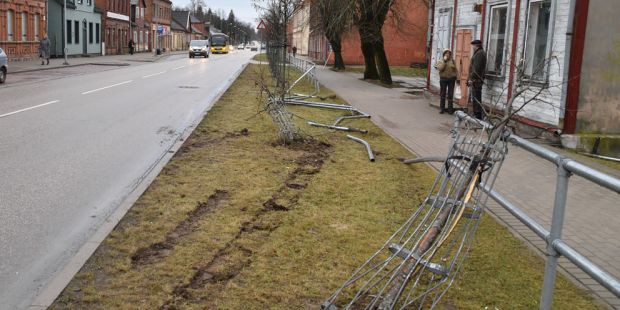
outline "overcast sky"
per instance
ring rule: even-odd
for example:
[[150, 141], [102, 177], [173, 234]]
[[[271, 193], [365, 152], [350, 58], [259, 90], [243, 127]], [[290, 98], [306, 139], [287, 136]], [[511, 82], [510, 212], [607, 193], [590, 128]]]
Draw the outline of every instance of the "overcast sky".
[[[232, 9], [237, 19], [242, 21], [251, 23], [254, 25], [259, 25], [256, 21], [258, 14], [252, 6], [252, 0], [205, 0], [206, 6], [211, 8], [216, 13], [218, 9], [226, 11], [225, 15], [228, 16], [231, 9]], [[172, 0], [173, 4], [176, 6], [184, 7], [189, 4], [189, 0]]]

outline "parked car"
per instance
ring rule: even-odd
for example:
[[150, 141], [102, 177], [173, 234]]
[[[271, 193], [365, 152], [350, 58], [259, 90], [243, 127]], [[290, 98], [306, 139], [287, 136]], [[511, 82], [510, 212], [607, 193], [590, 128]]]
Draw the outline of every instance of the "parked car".
[[252, 45], [250, 49], [252, 51], [258, 51], [258, 46], [256, 45]]
[[209, 41], [207, 40], [193, 40], [190, 42], [189, 49], [189, 58], [193, 58], [198, 55], [199, 56], [203, 56], [208, 59], [210, 52]]
[[6, 78], [8, 70], [8, 58], [4, 51], [0, 48], [0, 83], [4, 83], [6, 80]]
[[237, 48], [237, 49], [242, 50], [245, 48], [244, 44], [239, 44]]

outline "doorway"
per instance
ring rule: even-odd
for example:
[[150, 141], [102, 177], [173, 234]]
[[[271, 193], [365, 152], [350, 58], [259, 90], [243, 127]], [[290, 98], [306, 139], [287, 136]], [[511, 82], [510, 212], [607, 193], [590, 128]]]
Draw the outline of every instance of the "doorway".
[[88, 37], [87, 36], [87, 21], [84, 19], [82, 23], [82, 40], [83, 50], [82, 54], [86, 55], [87, 53], [88, 55], [87, 46], [88, 42], [87, 41]]
[[467, 107], [468, 103], [468, 91], [467, 82], [471, 57], [471, 48], [470, 43], [473, 37], [473, 33], [472, 29], [460, 29], [456, 31], [456, 38], [455, 61], [459, 74], [458, 80], [461, 82], [456, 85], [455, 93], [455, 97], [461, 99], [455, 100], [461, 107]]

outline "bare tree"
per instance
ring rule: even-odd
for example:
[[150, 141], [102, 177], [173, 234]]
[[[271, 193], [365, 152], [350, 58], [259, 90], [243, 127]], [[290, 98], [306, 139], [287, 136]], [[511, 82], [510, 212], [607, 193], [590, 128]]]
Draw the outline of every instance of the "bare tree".
[[353, 7], [354, 2], [350, 1], [336, 0], [318, 0], [313, 3], [313, 10], [317, 12], [310, 15], [314, 17], [311, 21], [313, 28], [317, 28], [323, 32], [331, 46], [335, 59], [334, 64], [334, 68], [338, 70], [344, 70], [345, 66], [342, 54], [342, 38], [344, 33], [351, 28], [353, 19]]
[[258, 82], [263, 93], [267, 94], [268, 98], [266, 101], [265, 109], [279, 129], [282, 140], [286, 143], [291, 143], [303, 140], [292, 120], [292, 114], [286, 110], [285, 103], [288, 82], [287, 65], [288, 60], [287, 49], [288, 45], [287, 38], [287, 31], [288, 23], [295, 10], [301, 6], [304, 0], [254, 0], [253, 5], [259, 12], [262, 18], [267, 24], [267, 29], [264, 30], [267, 38], [267, 54], [269, 61], [271, 72], [276, 81], [276, 86], [274, 90], [270, 90], [264, 80]]
[[395, 0], [355, 0], [354, 15], [354, 20], [355, 24], [358, 28], [361, 42], [361, 47], [365, 62], [364, 79], [377, 79], [386, 84], [391, 84], [392, 82], [390, 69], [384, 47], [384, 40], [382, 32], [382, 28], [386, 20], [389, 11]]

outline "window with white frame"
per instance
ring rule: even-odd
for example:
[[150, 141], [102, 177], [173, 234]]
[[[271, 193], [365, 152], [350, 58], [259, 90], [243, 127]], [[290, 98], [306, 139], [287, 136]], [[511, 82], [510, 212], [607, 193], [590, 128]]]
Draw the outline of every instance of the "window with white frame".
[[438, 60], [442, 58], [444, 48], [445, 49], [451, 49], [451, 37], [452, 15], [452, 8], [440, 8], [437, 17], [437, 25], [436, 32], [437, 34], [436, 39], [437, 41], [436, 60]]
[[526, 34], [524, 54], [525, 64], [524, 72], [527, 77], [534, 80], [545, 81], [547, 70], [546, 61], [549, 55], [549, 40], [550, 36], [551, 2], [550, 0], [531, 1], [528, 10]]
[[14, 14], [12, 10], [8, 10], [7, 13], [7, 27], [8, 41], [13, 41], [14, 39]]
[[39, 41], [39, 34], [40, 20], [40, 16], [39, 14], [35, 14], [34, 17], [34, 33], [35, 41]]
[[23, 12], [21, 14], [21, 41], [27, 41], [27, 21], [28, 21], [27, 17], [27, 13]]
[[506, 41], [507, 29], [507, 13], [508, 9], [506, 4], [496, 5], [490, 7], [489, 22], [487, 42], [487, 73], [493, 75], [501, 76], [503, 74], [504, 60], [504, 53]]

